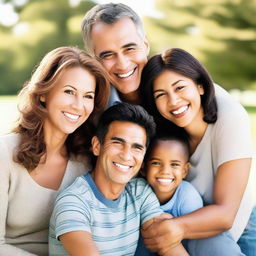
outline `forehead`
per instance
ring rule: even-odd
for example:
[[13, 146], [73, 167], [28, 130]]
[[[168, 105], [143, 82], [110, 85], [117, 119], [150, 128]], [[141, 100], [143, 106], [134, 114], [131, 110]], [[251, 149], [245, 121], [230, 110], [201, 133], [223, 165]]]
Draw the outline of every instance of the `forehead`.
[[109, 125], [107, 133], [105, 137], [105, 140], [112, 139], [110, 138], [116, 137], [124, 139], [126, 142], [133, 143], [138, 143], [144, 146], [146, 145], [146, 131], [144, 128], [137, 124], [131, 122], [121, 121], [114, 121]]
[[157, 140], [154, 144], [150, 155], [153, 156], [153, 155], [157, 155], [172, 158], [174, 155], [179, 158], [187, 158], [187, 155], [185, 147], [180, 141], [174, 140]]
[[92, 27], [91, 34], [91, 38], [94, 51], [96, 52], [108, 50], [113, 50], [118, 49], [125, 45], [129, 43], [139, 43], [143, 41], [142, 37], [139, 34], [137, 28], [132, 20], [128, 17], [124, 17], [112, 24], [108, 24], [101, 22], [95, 23]]
[[174, 71], [166, 69], [165, 69], [158, 75], [154, 81], [154, 85], [155, 89], [156, 87], [165, 85], [166, 86], [170, 86], [171, 84], [176, 82], [179, 81], [182, 83], [187, 83], [187, 82], [191, 83], [195, 83], [191, 79]]
[[68, 67], [63, 69], [57, 74], [56, 79], [53, 84], [54, 85], [52, 90], [55, 90], [62, 87], [66, 85], [70, 85], [82, 91], [86, 91], [95, 88], [96, 84], [96, 80], [94, 75], [86, 69], [79, 66], [75, 66], [77, 67]]

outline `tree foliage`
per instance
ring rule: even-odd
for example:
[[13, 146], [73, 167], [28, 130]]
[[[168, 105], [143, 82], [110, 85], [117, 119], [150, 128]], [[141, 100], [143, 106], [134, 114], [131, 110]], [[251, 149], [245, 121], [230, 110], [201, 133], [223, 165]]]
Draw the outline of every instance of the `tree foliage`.
[[146, 22], [150, 41], [151, 41], [152, 54], [168, 47], [178, 47], [186, 49], [201, 61], [207, 68], [215, 81], [227, 89], [236, 88], [245, 89], [256, 88], [256, 74], [255, 70], [256, 62], [256, 21], [255, 17], [256, 9], [256, 1], [246, 0], [156, 0], [156, 6], [164, 15], [160, 18], [147, 18]]
[[[77, 46], [83, 49], [83, 44], [80, 29], [80, 24], [83, 16], [95, 3], [91, 1], [81, 1], [79, 5], [75, 6], [71, 6], [68, 0], [41, 0], [33, 1], [29, 0], [24, 6], [14, 6], [19, 15], [19, 22], [11, 27], [0, 26], [0, 75], [1, 79], [0, 86], [0, 94], [16, 94], [21, 88], [24, 82], [29, 79], [34, 68], [48, 51], [60, 46], [68, 45]], [[14, 1], [4, 1], [7, 2], [16, 2]]]

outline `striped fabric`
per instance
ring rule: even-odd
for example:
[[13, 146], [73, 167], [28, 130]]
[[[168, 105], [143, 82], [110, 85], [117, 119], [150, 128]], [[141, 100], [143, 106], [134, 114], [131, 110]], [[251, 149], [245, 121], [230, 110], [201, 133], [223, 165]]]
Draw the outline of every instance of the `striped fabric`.
[[113, 201], [105, 198], [97, 188], [89, 172], [87, 175], [77, 178], [74, 183], [60, 194], [57, 198], [50, 225], [50, 234], [49, 241], [50, 255], [67, 255], [61, 244], [57, 238], [63, 234], [72, 231], [85, 231], [90, 232], [99, 250], [101, 255], [117, 256], [126, 255], [134, 255], [138, 241], [140, 225], [154, 217], [162, 213], [157, 199], [150, 186], [146, 183], [144, 179], [138, 178], [132, 179], [126, 186], [124, 191], [118, 199]]

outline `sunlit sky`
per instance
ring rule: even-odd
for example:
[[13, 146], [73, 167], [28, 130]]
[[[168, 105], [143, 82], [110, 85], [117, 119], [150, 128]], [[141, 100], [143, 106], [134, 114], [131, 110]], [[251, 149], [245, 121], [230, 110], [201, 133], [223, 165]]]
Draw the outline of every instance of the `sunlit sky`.
[[[106, 3], [110, 2], [117, 3], [123, 3], [129, 6], [137, 12], [141, 17], [144, 16], [156, 16], [154, 17], [161, 15], [155, 10], [154, 6], [155, 0], [103, 0], [95, 0], [96, 2], [101, 3]], [[10, 26], [16, 23], [17, 22], [19, 18], [17, 14], [15, 13], [12, 5], [7, 3], [8, 4], [3, 4], [2, 0], [0, 0], [0, 23], [6, 26]], [[15, 0], [16, 4], [21, 5], [22, 5], [28, 0]], [[71, 4], [76, 5], [82, 0], [69, 0]]]

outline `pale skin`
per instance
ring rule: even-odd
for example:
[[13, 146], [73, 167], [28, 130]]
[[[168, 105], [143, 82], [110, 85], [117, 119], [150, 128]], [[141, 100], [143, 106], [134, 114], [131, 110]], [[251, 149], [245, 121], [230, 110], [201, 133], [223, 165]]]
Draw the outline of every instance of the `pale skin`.
[[46, 95], [41, 96], [40, 101], [44, 102], [49, 113], [44, 122], [43, 128], [47, 154], [43, 156], [40, 162], [36, 168], [30, 172], [30, 176], [41, 186], [54, 190], [58, 190], [63, 179], [68, 161], [68, 157], [66, 151], [65, 142], [69, 134], [76, 130], [79, 126], [85, 122], [93, 110], [96, 84], [94, 76], [86, 70], [80, 67], [75, 67], [62, 70], [57, 79], [52, 90]]
[[146, 37], [141, 35], [134, 23], [129, 17], [123, 17], [112, 24], [107, 24], [100, 22], [94, 24], [91, 33], [91, 37], [92, 47], [95, 55], [103, 65], [109, 74], [111, 78], [113, 86], [117, 89], [119, 95], [123, 101], [135, 104], [140, 104], [140, 97], [138, 88], [140, 84], [141, 76], [142, 71], [147, 61], [147, 56], [149, 53], [149, 45]]
[[[231, 160], [224, 163], [218, 167], [215, 177], [215, 181], [213, 189], [213, 204], [202, 208], [192, 213], [175, 218], [162, 221], [155, 219], [155, 223], [148, 229], [143, 232], [146, 246], [153, 251], [157, 251], [163, 254], [170, 249], [174, 247], [184, 239], [192, 239], [203, 238], [216, 235], [231, 228], [232, 226], [248, 181], [251, 162], [250, 158]], [[199, 102], [193, 102], [193, 98], [189, 98], [185, 91], [192, 89], [200, 94], [203, 93], [202, 87], [196, 85], [189, 79], [171, 71], [167, 71], [169, 74], [168, 81], [173, 86], [168, 86], [168, 88], [164, 86], [166, 77], [160, 75], [158, 82], [154, 84], [155, 95], [160, 91], [162, 95], [156, 99], [157, 108], [161, 114], [171, 121], [184, 128], [189, 134], [191, 138], [190, 143], [190, 153], [192, 154], [201, 140], [207, 127], [207, 123], [203, 122], [201, 107], [197, 108]], [[168, 103], [171, 109], [179, 109], [179, 107], [189, 106], [187, 113], [182, 119], [175, 118], [171, 113], [164, 110]]]

